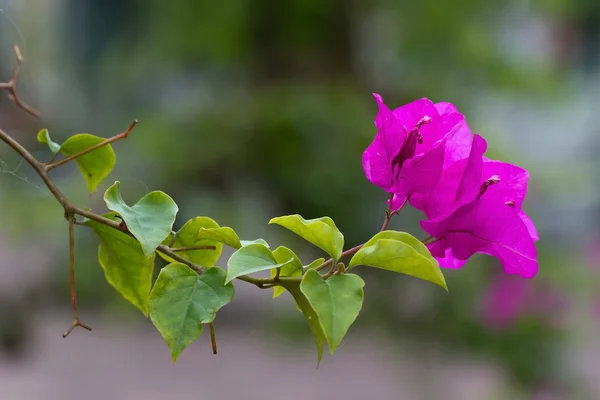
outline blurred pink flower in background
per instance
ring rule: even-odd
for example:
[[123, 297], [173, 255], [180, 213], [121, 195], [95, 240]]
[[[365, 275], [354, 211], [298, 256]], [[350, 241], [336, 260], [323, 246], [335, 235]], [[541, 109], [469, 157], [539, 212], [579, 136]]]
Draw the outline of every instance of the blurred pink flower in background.
[[591, 239], [587, 246], [586, 259], [589, 267], [600, 272], [600, 237], [596, 237]]
[[[550, 285], [540, 285], [538, 281], [524, 280], [510, 275], [498, 274], [488, 286], [481, 299], [480, 313], [483, 324], [491, 330], [507, 330], [525, 316], [533, 316], [538, 318], [548, 325], [555, 326], [560, 326], [569, 302], [566, 293], [559, 289]], [[600, 313], [600, 302], [598, 310]]]
[[517, 277], [509, 275], [499, 275], [492, 280], [483, 295], [481, 306], [481, 319], [486, 327], [496, 330], [502, 330], [511, 326], [525, 313], [525, 309], [533, 288], [533, 281], [520, 279]]

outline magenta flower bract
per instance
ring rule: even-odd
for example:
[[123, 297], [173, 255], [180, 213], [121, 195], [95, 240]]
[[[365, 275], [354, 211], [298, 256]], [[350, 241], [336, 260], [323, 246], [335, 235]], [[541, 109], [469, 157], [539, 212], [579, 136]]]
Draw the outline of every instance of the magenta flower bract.
[[379, 107], [379, 112], [375, 121], [377, 136], [363, 154], [362, 162], [367, 179], [389, 193], [395, 194], [394, 206], [402, 204], [406, 197], [414, 193], [426, 193], [435, 186], [444, 167], [468, 155], [468, 150], [463, 143], [470, 143], [471, 133], [462, 114], [458, 112], [454, 106], [448, 103], [435, 104], [424, 98], [400, 107], [392, 112], [383, 102], [381, 96], [374, 94]]
[[484, 155], [488, 145], [482, 137], [472, 134], [462, 114], [450, 103], [433, 103], [424, 97], [392, 111], [384, 104], [380, 95], [374, 94], [379, 110], [376, 120], [377, 136], [363, 154], [362, 162], [367, 179], [392, 195], [390, 209], [395, 212], [407, 201], [416, 208], [423, 211], [429, 220], [420, 222], [423, 229], [437, 240], [427, 246], [435, 258], [446, 268], [461, 268], [469, 257], [477, 252], [494, 256], [502, 262], [507, 273], [529, 278], [534, 276], [538, 269], [537, 255], [534, 243], [539, 237], [533, 222], [521, 209], [526, 195], [529, 175], [527, 171], [515, 165], [488, 159]]
[[472, 144], [469, 157], [456, 162], [443, 171], [437, 184], [428, 194], [411, 198], [411, 204], [424, 211], [429, 220], [420, 222], [423, 229], [438, 240], [428, 247], [443, 267], [460, 268], [471, 255], [478, 252], [494, 256], [501, 261], [506, 272], [528, 278], [534, 277], [538, 270], [537, 256], [534, 241], [539, 239], [534, 225], [521, 208], [527, 189], [528, 174], [526, 170], [511, 164], [489, 160], [483, 157], [487, 145], [484, 139], [475, 134]]

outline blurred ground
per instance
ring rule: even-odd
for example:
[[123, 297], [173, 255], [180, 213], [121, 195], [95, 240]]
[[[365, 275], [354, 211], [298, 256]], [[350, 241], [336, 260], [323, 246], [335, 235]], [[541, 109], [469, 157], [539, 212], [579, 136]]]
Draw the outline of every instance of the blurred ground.
[[[168, 349], [160, 336], [144, 324], [130, 330], [112, 324], [109, 318], [86, 318], [94, 328], [93, 332], [76, 331], [66, 340], [60, 336], [69, 321], [66, 313], [55, 313], [35, 318], [36, 331], [29, 357], [16, 364], [0, 360], [0, 389], [4, 400], [34, 399], [55, 400], [85, 399], [90, 400], [189, 400], [216, 399], [274, 400], [337, 399], [359, 400], [376, 396], [381, 399], [425, 399], [430, 395], [444, 393], [444, 399], [481, 400], [492, 395], [502, 381], [502, 374], [492, 364], [467, 362], [449, 358], [426, 370], [410, 358], [399, 361], [394, 345], [360, 333], [348, 336], [334, 357], [325, 356], [319, 369], [315, 370], [316, 356], [312, 343], [292, 344], [281, 338], [269, 341], [257, 330], [218, 329], [219, 355], [212, 356], [208, 334], [204, 335], [182, 355], [175, 365], [170, 362]], [[447, 368], [448, 363], [452, 365], [451, 372]]]

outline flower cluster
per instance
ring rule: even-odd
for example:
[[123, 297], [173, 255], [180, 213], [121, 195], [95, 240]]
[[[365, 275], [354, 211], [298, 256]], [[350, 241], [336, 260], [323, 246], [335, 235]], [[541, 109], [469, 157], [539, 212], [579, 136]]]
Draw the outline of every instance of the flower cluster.
[[379, 110], [375, 123], [378, 133], [361, 158], [367, 179], [392, 195], [391, 210], [396, 211], [407, 202], [424, 213], [428, 220], [421, 221], [422, 228], [435, 240], [427, 246], [443, 268], [461, 268], [470, 256], [476, 253], [492, 255], [501, 261], [506, 272], [528, 278], [534, 277], [538, 269], [535, 241], [539, 239], [536, 229], [530, 218], [522, 211], [529, 175], [526, 170], [512, 164], [491, 160], [484, 156], [488, 143], [480, 136], [472, 133], [462, 114], [450, 103], [434, 103], [424, 98], [405, 105], [392, 111], [384, 104], [381, 96], [374, 94]]

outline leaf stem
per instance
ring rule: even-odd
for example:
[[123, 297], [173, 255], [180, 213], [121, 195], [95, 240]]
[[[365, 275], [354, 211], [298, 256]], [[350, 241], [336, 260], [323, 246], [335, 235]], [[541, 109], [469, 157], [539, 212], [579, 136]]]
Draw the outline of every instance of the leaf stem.
[[[360, 250], [364, 244], [365, 243], [358, 245], [342, 253], [340, 259], [354, 254]], [[333, 263], [333, 259], [329, 259], [317, 267], [315, 268], [318, 272], [319, 271], [325, 268]]]
[[217, 346], [215, 330], [214, 325], [214, 321], [209, 323], [210, 334], [211, 340], [212, 350], [214, 355], [218, 354], [217, 353]]
[[421, 240], [422, 243], [427, 244], [426, 242], [430, 241], [431, 240], [435, 238], [433, 236], [429, 236]]
[[[270, 278], [258, 278], [252, 277], [248, 275], [243, 275], [236, 278], [236, 279], [250, 283], [254, 284], [260, 288], [265, 288], [273, 287], [267, 285], [272, 285], [276, 283], [274, 279]], [[278, 284], [283, 283], [300, 283], [302, 278], [303, 277], [279, 277], [277, 281]]]
[[216, 250], [216, 246], [212, 245], [204, 245], [202, 246], [194, 246], [175, 248], [171, 248], [171, 251], [176, 252], [192, 251], [199, 250]]
[[50, 163], [44, 165], [47, 172], [53, 169], [61, 166], [73, 160], [97, 149], [107, 145], [118, 140], [127, 138], [129, 134], [138, 123], [138, 120], [134, 120], [125, 131], [114, 136], [106, 139], [101, 142], [87, 148], [75, 154], [69, 156], [64, 159]]

